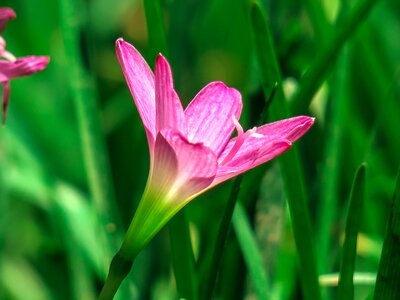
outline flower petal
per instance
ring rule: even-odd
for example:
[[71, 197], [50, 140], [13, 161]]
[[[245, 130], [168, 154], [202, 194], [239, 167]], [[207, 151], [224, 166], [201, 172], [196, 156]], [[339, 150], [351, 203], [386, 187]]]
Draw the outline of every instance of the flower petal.
[[163, 128], [176, 128], [182, 132], [182, 123], [184, 119], [184, 112], [179, 98], [174, 89], [171, 69], [166, 59], [160, 54], [159, 55], [156, 60], [155, 71], [155, 82], [156, 116], [156, 132], [160, 131]]
[[[174, 129], [164, 128], [157, 136], [155, 145], [154, 160], [152, 170], [151, 186], [155, 186], [157, 190], [163, 193], [163, 197], [177, 204], [187, 202], [191, 197], [207, 187], [214, 179], [217, 169], [217, 160], [214, 153], [210, 149], [199, 143], [193, 144], [189, 142], [182, 136], [180, 132]], [[176, 160], [170, 159], [174, 156]]]
[[16, 16], [15, 12], [11, 8], [3, 7], [5, 8], [0, 8], [0, 33], [3, 31], [7, 24], [10, 19], [14, 19]]
[[18, 58], [17, 60], [12, 62], [4, 60], [0, 60], [0, 82], [4, 82], [14, 78], [26, 76], [30, 75], [34, 73], [42, 70], [46, 67], [49, 62], [50, 58], [47, 56], [28, 56], [26, 57]]
[[49, 57], [45, 56], [30, 56], [26, 57], [23, 57], [13, 61], [0, 60], [0, 83], [3, 87], [2, 115], [2, 123], [5, 124], [9, 99], [10, 90], [10, 86], [9, 81], [14, 78], [26, 76], [42, 70], [46, 67], [49, 61]]
[[269, 137], [271, 140], [284, 138], [292, 142], [296, 141], [298, 139], [306, 133], [310, 128], [314, 124], [315, 118], [310, 117], [306, 116], [299, 116], [290, 118], [273, 122], [268, 124], [266, 124], [257, 128], [257, 133], [264, 135], [265, 137]]
[[[213, 186], [268, 161], [281, 154], [290, 148], [293, 142], [305, 134], [314, 122], [314, 118], [304, 116], [300, 116], [279, 121], [267, 124], [262, 126], [257, 129], [257, 137], [251, 137], [247, 138], [233, 158], [224, 165], [219, 166], [216, 177], [212, 185]], [[230, 153], [230, 151], [235, 144], [236, 138], [233, 138], [224, 150], [218, 159], [219, 163], [223, 162], [225, 157]], [[261, 133], [262, 137], [258, 137]]]
[[[254, 145], [254, 149], [249, 142], [246, 143], [247, 147], [247, 151], [243, 151], [238, 155], [232, 160], [227, 164], [219, 167], [215, 178], [213, 182], [210, 186], [212, 187], [220, 183], [238, 175], [247, 171], [255, 167], [272, 159], [288, 150], [292, 144], [289, 140], [282, 140], [278, 141], [265, 141], [261, 148], [260, 145]], [[253, 140], [256, 138], [249, 138], [249, 139]]]
[[149, 66], [139, 52], [130, 44], [126, 42], [121, 38], [116, 41], [116, 53], [124, 75], [145, 128], [151, 153], [153, 148], [156, 135], [156, 119], [155, 96], [155, 91], [154, 76]]
[[213, 180], [217, 169], [217, 160], [213, 152], [208, 148], [200, 144], [191, 144], [183, 137], [179, 131], [169, 128], [164, 128], [158, 134], [155, 141], [153, 161], [151, 167], [150, 175], [146, 189], [133, 218], [120, 251], [127, 257], [134, 257], [163, 226], [184, 206], [197, 195], [205, 190]]
[[217, 157], [225, 147], [229, 140], [234, 130], [234, 125], [232, 121], [232, 115], [239, 119], [242, 108], [242, 102], [240, 93], [236, 90], [232, 88], [228, 88], [223, 82], [214, 82], [209, 84], [198, 93], [185, 110], [185, 120], [187, 128], [187, 135], [190, 142], [197, 143], [202, 142], [206, 146], [213, 150]]

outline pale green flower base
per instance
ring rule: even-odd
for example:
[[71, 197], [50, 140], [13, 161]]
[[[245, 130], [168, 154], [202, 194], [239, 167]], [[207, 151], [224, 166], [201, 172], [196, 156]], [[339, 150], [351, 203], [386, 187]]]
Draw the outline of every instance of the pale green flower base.
[[112, 299], [117, 291], [123, 280], [128, 275], [134, 260], [139, 253], [147, 244], [164, 226], [188, 201], [175, 202], [162, 196], [161, 193], [155, 192], [147, 186], [127, 232], [123, 243], [120, 249], [111, 261], [109, 272], [105, 283], [99, 296], [99, 300]]

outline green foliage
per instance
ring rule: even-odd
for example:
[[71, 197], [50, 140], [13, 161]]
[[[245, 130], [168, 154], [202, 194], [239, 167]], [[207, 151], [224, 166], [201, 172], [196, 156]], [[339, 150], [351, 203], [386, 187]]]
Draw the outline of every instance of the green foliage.
[[[398, 271], [397, 205], [391, 203], [400, 157], [399, 115], [400, 111], [400, 11], [398, 2], [390, 0], [319, 1], [262, 1], [256, 4], [245, 1], [144, 1], [121, 0], [27, 1], [13, 0], [1, 4], [13, 8], [17, 15], [2, 33], [9, 49], [17, 56], [50, 55], [51, 61], [46, 71], [12, 81], [7, 125], [0, 129], [0, 299], [96, 299], [106, 276], [112, 257], [118, 249], [143, 192], [148, 174], [149, 160], [145, 134], [115, 56], [114, 43], [119, 36], [133, 43], [153, 67], [156, 53], [168, 51], [178, 93], [185, 104], [208, 82], [219, 79], [241, 91], [244, 104], [242, 119], [246, 128], [254, 127], [268, 97], [273, 99], [264, 117], [268, 121], [301, 114], [316, 116], [316, 123], [309, 133], [278, 161], [269, 163], [246, 174], [234, 187], [228, 182], [208, 192], [189, 204], [168, 230], [164, 230], [139, 254], [115, 298], [122, 299], [175, 299], [205, 293], [216, 299], [242, 299], [252, 297], [278, 299], [318, 299], [336, 298], [340, 271], [353, 279], [354, 299], [364, 299], [373, 293], [376, 274], [375, 297], [397, 293]], [[362, 206], [347, 213], [349, 194], [354, 174], [361, 162], [368, 164]], [[345, 229], [352, 240], [341, 245], [346, 222], [353, 225]], [[362, 190], [356, 179], [353, 190], [353, 198]], [[237, 200], [231, 231], [229, 221]], [[347, 231], [358, 227], [358, 236]]]
[[355, 266], [355, 262], [357, 250], [357, 237], [361, 221], [362, 209], [364, 200], [365, 180], [366, 165], [362, 164], [357, 170], [353, 183], [351, 193], [349, 199], [349, 207], [347, 215], [345, 231], [345, 239], [343, 244], [342, 253], [339, 282], [338, 287], [337, 299], [354, 299], [354, 285], [353, 281]]

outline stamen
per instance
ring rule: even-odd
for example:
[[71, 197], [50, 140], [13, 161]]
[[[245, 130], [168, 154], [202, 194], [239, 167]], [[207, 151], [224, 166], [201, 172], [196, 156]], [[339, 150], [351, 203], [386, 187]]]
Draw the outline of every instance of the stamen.
[[7, 51], [2, 51], [1, 53], [1, 57], [2, 57], [11, 62], [15, 62], [17, 60], [15, 56], [11, 53]]
[[9, 61], [11, 62], [15, 62], [16, 61], [16, 57], [12, 54], [9, 52], [5, 50], [6, 46], [6, 43], [3, 37], [0, 36], [0, 57], [4, 58]]
[[244, 132], [242, 127], [234, 115], [233, 114], [231, 118], [234, 125], [238, 133], [238, 136], [242, 134], [244, 133], [242, 132]]
[[259, 138], [264, 136], [261, 134], [256, 133], [257, 128], [255, 126], [251, 129], [244, 132], [242, 127], [234, 115], [233, 114], [232, 119], [232, 120], [238, 133], [235, 143], [230, 151], [221, 163], [221, 165], [224, 165], [233, 159], [233, 158], [239, 150], [240, 148], [248, 137], [252, 137]]

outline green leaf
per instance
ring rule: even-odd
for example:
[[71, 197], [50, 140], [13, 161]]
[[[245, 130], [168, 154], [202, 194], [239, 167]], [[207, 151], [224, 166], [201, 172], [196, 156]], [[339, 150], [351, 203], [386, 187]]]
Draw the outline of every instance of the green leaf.
[[160, 5], [160, 0], [144, 0], [143, 2], [145, 10], [147, 29], [148, 27], [149, 46], [151, 53], [150, 58], [155, 60], [156, 55], [161, 52], [165, 56], [167, 56], [167, 44], [166, 37], [162, 15], [162, 11]]
[[306, 112], [309, 105], [315, 94], [327, 76], [328, 70], [332, 67], [332, 63], [336, 58], [344, 44], [353, 34], [368, 15], [373, 6], [375, 5], [378, 0], [360, 0], [354, 8], [350, 12], [347, 18], [343, 21], [343, 25], [337, 25], [333, 35], [318, 54], [313, 62], [302, 78], [299, 87], [299, 89], [294, 96], [291, 107], [292, 111], [296, 113], [302, 113]]
[[365, 175], [366, 165], [362, 164], [357, 170], [353, 183], [350, 196], [349, 210], [348, 211], [345, 232], [345, 238], [343, 246], [338, 289], [337, 299], [354, 299], [354, 290], [353, 277], [355, 268], [355, 264], [357, 243], [357, 237], [361, 221], [361, 217], [363, 213], [363, 208], [365, 185]]
[[400, 167], [398, 170], [396, 184], [393, 196], [392, 205], [387, 225], [386, 235], [384, 241], [378, 271], [374, 295], [374, 299], [400, 299], [400, 286], [399, 282], [400, 274]]
[[171, 252], [172, 260], [178, 293], [179, 297], [186, 299], [191, 299], [195, 300], [198, 299], [198, 292], [194, 258], [190, 236], [189, 225], [185, 216], [185, 208], [176, 214], [170, 221], [168, 225], [169, 227], [171, 246]]
[[[312, 238], [311, 223], [307, 203], [308, 203], [303, 174], [296, 147], [293, 147], [290, 151], [278, 158], [281, 166], [292, 222], [294, 236], [300, 263], [302, 288], [303, 295], [306, 300], [316, 300], [320, 299], [320, 295], [316, 264]], [[270, 95], [277, 81], [278, 85], [276, 95], [276, 100], [271, 104], [270, 113], [273, 119], [281, 119], [289, 117], [289, 112], [283, 91], [279, 66], [273, 45], [271, 32], [266, 15], [258, 2], [254, 1], [251, 4], [251, 18], [256, 45], [257, 54], [263, 77], [263, 83], [264, 95]]]
[[88, 184], [97, 210], [101, 216], [105, 232], [108, 224], [120, 224], [115, 205], [115, 197], [112, 183], [108, 156], [101, 130], [100, 113], [98, 106], [98, 100], [96, 96], [94, 81], [84, 66], [81, 50], [81, 46], [80, 26], [83, 21], [82, 16], [85, 12], [79, 1], [60, 0], [61, 22], [65, 48], [65, 53], [68, 63], [66, 68], [66, 72], [69, 77], [71, 95], [76, 111], [80, 134], [82, 149], [87, 175]]
[[2, 259], [0, 263], [0, 276], [2, 288], [6, 291], [10, 298], [9, 299], [21, 300], [25, 299], [42, 300], [52, 299], [51, 295], [51, 291], [44, 281], [42, 279], [40, 275], [36, 270], [35, 267], [25, 260], [17, 257], [2, 256]]
[[241, 203], [237, 201], [233, 215], [232, 223], [247, 267], [257, 295], [257, 299], [270, 299], [268, 291], [270, 287], [264, 267], [264, 265], [256, 240], [254, 233], [251, 228], [248, 218], [244, 209]]
[[209, 269], [202, 285], [202, 290], [201, 299], [212, 299], [214, 288], [217, 281], [217, 277], [218, 273], [221, 263], [228, 235], [235, 206], [237, 201], [241, 186], [243, 176], [238, 176], [235, 180], [233, 184], [229, 198], [225, 206], [219, 227], [215, 245], [212, 254], [211, 261], [209, 264], [210, 268]]

